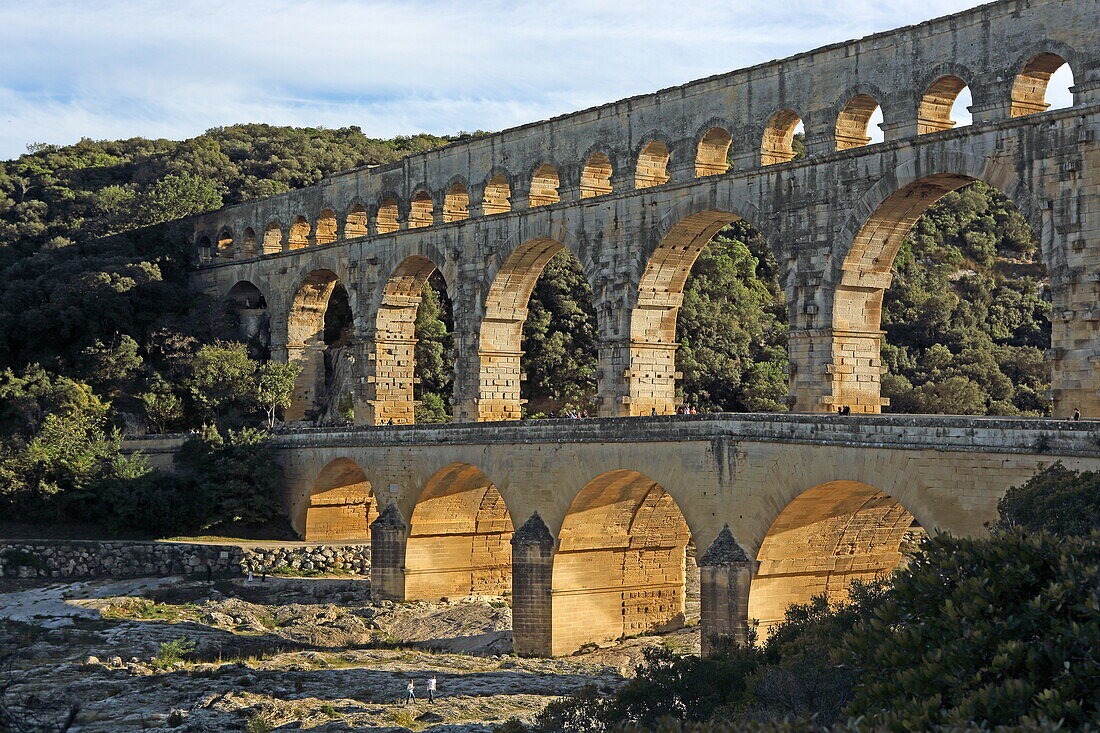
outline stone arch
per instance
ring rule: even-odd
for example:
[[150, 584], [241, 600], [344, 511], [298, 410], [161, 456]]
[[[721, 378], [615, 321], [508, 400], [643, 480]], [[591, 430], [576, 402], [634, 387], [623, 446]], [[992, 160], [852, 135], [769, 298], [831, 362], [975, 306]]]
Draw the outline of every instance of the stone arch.
[[642, 189], [666, 183], [670, 177], [668, 166], [670, 159], [670, 146], [662, 139], [657, 138], [650, 141], [643, 146], [638, 153], [634, 181], [635, 189]]
[[425, 190], [419, 190], [414, 195], [410, 203], [410, 207], [408, 219], [408, 228], [419, 228], [432, 225], [434, 221], [434, 203], [429, 193]]
[[1016, 117], [1044, 111], [1051, 106], [1046, 98], [1048, 85], [1052, 75], [1068, 62], [1061, 54], [1044, 51], [1032, 56], [1022, 65], [1013, 82], [1010, 92], [1010, 100], [1009, 117]]
[[725, 173], [729, 167], [728, 157], [732, 140], [730, 133], [723, 127], [716, 126], [710, 128], [701, 136], [697, 147], [695, 173], [695, 177], [701, 177]]
[[242, 253], [244, 257], [253, 257], [257, 255], [259, 247], [258, 239], [255, 230], [250, 226], [245, 228], [242, 238]]
[[685, 554], [692, 535], [677, 502], [661, 485], [643, 473], [629, 469], [614, 469], [592, 479], [576, 494], [562, 523], [552, 571], [552, 654], [557, 655], [572, 652], [584, 645], [683, 626], [685, 613]]
[[267, 300], [260, 288], [251, 281], [243, 280], [237, 282], [227, 293], [224, 299], [226, 307], [226, 315], [231, 322], [229, 326], [234, 330], [233, 338], [245, 344], [251, 358], [263, 361], [270, 359], [270, 317]]
[[560, 183], [556, 168], [552, 165], [547, 163], [539, 166], [532, 175], [531, 180], [529, 198], [529, 207], [534, 207], [557, 203], [560, 199], [558, 188]]
[[207, 262], [218, 255], [217, 254], [210, 236], [206, 234], [198, 233], [195, 238], [195, 247], [198, 254], [198, 258], [200, 262]]
[[282, 230], [279, 224], [273, 221], [268, 223], [265, 227], [262, 245], [263, 254], [272, 254], [283, 250], [283, 237]]
[[612, 170], [612, 164], [608, 155], [597, 150], [588, 156], [581, 171], [579, 189], [581, 198], [587, 198], [611, 193], [613, 189], [611, 182]]
[[[884, 402], [880, 394], [881, 363], [880, 359], [882, 303], [885, 292], [892, 280], [892, 267], [899, 248], [917, 219], [942, 196], [977, 180], [981, 180], [998, 189], [1011, 199], [1032, 227], [1041, 244], [1044, 240], [1041, 218], [1031, 204], [1031, 196], [1012, 170], [994, 162], [960, 153], [940, 167], [941, 173], [925, 173], [914, 160], [878, 182], [855, 208], [839, 239], [845, 241], [844, 232], [852, 232], [850, 246], [837, 254], [842, 260], [831, 263], [832, 281], [836, 283], [831, 305], [831, 360], [826, 368], [829, 397], [811, 409], [831, 411], [834, 405], [848, 405], [853, 412], [880, 412]], [[1042, 258], [1052, 278], [1064, 270], [1060, 255], [1043, 246]]]
[[319, 473], [311, 487], [309, 500], [301, 526], [303, 539], [312, 542], [357, 541], [370, 541], [369, 525], [378, 515], [378, 506], [371, 483], [359, 465], [350, 459], [341, 457], [330, 461]]
[[952, 108], [961, 93], [968, 88], [968, 84], [959, 76], [952, 74], [946, 74], [938, 77], [928, 86], [920, 99], [918, 106], [917, 135], [924, 134], [950, 129], [956, 125], [956, 121], [952, 119]]
[[844, 150], [859, 147], [866, 145], [872, 140], [868, 132], [871, 117], [880, 106], [877, 100], [869, 94], [856, 94], [846, 103], [838, 115], [835, 128], [836, 150]]
[[784, 109], [774, 114], [769, 120], [764, 129], [761, 146], [761, 165], [769, 165], [791, 161], [795, 155], [793, 140], [796, 128], [802, 120], [798, 114], [790, 109]]
[[748, 618], [760, 622], [763, 636], [777, 622], [782, 620], [788, 605], [807, 602], [814, 596], [824, 594], [832, 603], [846, 599], [852, 580], [870, 581], [887, 575], [903, 561], [906, 549], [915, 545], [926, 534], [910, 511], [888, 494], [870, 485], [852, 480], [837, 480], [817, 485], [799, 494], [776, 517], [760, 545], [757, 555], [757, 569], [751, 583], [748, 605]]
[[343, 238], [348, 239], [366, 236], [368, 233], [368, 217], [366, 209], [361, 203], [355, 203], [349, 209], [345, 219]]
[[293, 250], [307, 247], [310, 243], [311, 226], [306, 217], [299, 215], [294, 217], [291, 224], [288, 237], [288, 249]]
[[317, 245], [324, 245], [337, 241], [338, 235], [338, 227], [337, 218], [334, 210], [330, 208], [325, 208], [318, 214], [314, 242]]
[[428, 480], [419, 496], [410, 518], [405, 560], [405, 600], [478, 595], [503, 596], [511, 590], [511, 539], [514, 527], [509, 510], [502, 495], [485, 474], [473, 464], [459, 462], [444, 466]]
[[449, 187], [445, 195], [443, 214], [443, 222], [450, 222], [463, 220], [469, 218], [469, 204], [470, 200], [467, 186], [462, 181], [455, 181]]
[[511, 211], [511, 190], [507, 173], [498, 172], [493, 174], [485, 185], [482, 201], [482, 214], [489, 215], [503, 213]]
[[286, 420], [325, 419], [337, 408], [343, 382], [348, 376], [349, 362], [347, 348], [354, 335], [355, 303], [343, 282], [332, 268], [311, 269], [303, 278], [293, 297], [287, 318], [287, 361], [299, 363], [302, 367], [295, 384], [291, 407], [286, 410]]
[[396, 231], [400, 228], [399, 218], [400, 214], [398, 204], [396, 198], [392, 197], [385, 197], [379, 205], [376, 217], [376, 228], [378, 233], [388, 233]]
[[216, 244], [219, 258], [231, 259], [235, 257], [234, 237], [232, 232], [228, 227], [224, 227], [218, 232]]
[[676, 412], [676, 353], [678, 345], [677, 318], [683, 299], [684, 287], [694, 264], [705, 247], [720, 230], [743, 216], [730, 210], [703, 205], [693, 209], [686, 206], [672, 211], [666, 218], [671, 223], [645, 257], [633, 301], [625, 304], [629, 310], [629, 345], [622, 366], [630, 371], [625, 388], [629, 398], [625, 412], [630, 415], [671, 414]]
[[522, 334], [528, 312], [527, 307], [536, 282], [549, 261], [560, 252], [569, 249], [561, 242], [547, 237], [530, 240], [515, 248], [492, 276], [479, 329], [477, 357], [477, 383], [473, 405], [463, 407], [464, 416], [481, 421], [518, 419], [522, 416], [521, 382]]
[[371, 416], [366, 421], [376, 424], [415, 424], [414, 386], [416, 382], [415, 335], [415, 323], [423, 289], [429, 278], [438, 268], [436, 262], [426, 256], [415, 254], [405, 258], [393, 269], [381, 291], [381, 299], [375, 315], [373, 356], [369, 360], [368, 368], [372, 394], [368, 401]]

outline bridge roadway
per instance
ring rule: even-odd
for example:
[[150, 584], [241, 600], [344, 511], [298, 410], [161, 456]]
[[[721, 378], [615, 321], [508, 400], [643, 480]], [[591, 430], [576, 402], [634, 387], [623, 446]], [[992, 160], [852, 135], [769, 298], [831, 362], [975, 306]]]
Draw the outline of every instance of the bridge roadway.
[[[783, 414], [720, 414], [456, 424], [297, 429], [277, 433], [274, 440], [285, 471], [285, 505], [296, 529], [308, 540], [334, 542], [369, 537], [372, 545], [372, 585], [377, 597], [401, 600], [511, 593], [516, 650], [531, 655], [565, 654], [587, 644], [684, 623], [688, 591], [700, 575], [703, 633], [745, 634], [750, 618], [767, 625], [781, 618], [785, 606], [822, 592], [839, 599], [852, 579], [878, 576], [898, 565], [907, 546], [927, 533], [982, 534], [996, 518], [996, 504], [1008, 488], [1026, 481], [1038, 468], [1060, 461], [1070, 468], [1100, 470], [1100, 422], [943, 416]], [[131, 437], [126, 448], [145, 451], [156, 462], [167, 461], [182, 436]]]

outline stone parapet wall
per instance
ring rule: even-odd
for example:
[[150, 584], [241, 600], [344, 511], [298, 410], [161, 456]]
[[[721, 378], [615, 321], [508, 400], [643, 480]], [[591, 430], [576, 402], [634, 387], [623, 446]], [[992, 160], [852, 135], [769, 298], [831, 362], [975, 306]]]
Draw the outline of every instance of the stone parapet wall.
[[124, 541], [28, 541], [0, 541], [0, 576], [12, 578], [81, 578], [211, 574], [216, 575], [234, 575], [282, 568], [305, 573], [341, 572], [368, 574], [370, 565], [370, 545], [266, 545], [262, 546]]

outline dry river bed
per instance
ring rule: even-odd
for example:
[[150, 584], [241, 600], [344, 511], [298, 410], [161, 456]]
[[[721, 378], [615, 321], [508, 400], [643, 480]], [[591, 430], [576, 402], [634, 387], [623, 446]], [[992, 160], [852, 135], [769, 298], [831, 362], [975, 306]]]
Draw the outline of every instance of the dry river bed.
[[[645, 647], [660, 644], [686, 653], [698, 650], [698, 631], [686, 630], [661, 637], [642, 637], [557, 660], [522, 659], [511, 655], [510, 608], [506, 598], [464, 598], [439, 602], [371, 603], [368, 583], [362, 579], [267, 578], [266, 582], [237, 580], [197, 581], [180, 578], [55, 583], [0, 580], [0, 656], [8, 656], [8, 672], [0, 671], [2, 702], [26, 716], [62, 720], [74, 702], [80, 706], [72, 731], [103, 732], [159, 729], [261, 733], [274, 730], [353, 731], [489, 731], [513, 716], [528, 721], [550, 701], [592, 683], [609, 691], [631, 674]], [[415, 681], [418, 698], [432, 673], [438, 678], [439, 692], [435, 704], [420, 700], [406, 707], [398, 704], [409, 678]]]

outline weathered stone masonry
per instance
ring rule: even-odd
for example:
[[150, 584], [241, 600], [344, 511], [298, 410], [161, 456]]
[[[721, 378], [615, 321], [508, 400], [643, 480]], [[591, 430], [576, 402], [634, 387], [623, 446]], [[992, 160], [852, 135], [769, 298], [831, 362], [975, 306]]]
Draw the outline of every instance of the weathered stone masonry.
[[[527, 654], [564, 654], [585, 644], [682, 624], [686, 612], [687, 552], [694, 553], [701, 571], [701, 622], [705, 633], [745, 634], [749, 618], [768, 624], [780, 618], [786, 605], [822, 592], [842, 598], [851, 579], [880, 576], [897, 565], [905, 545], [925, 533], [982, 534], [996, 517], [996, 503], [1006, 490], [1060, 459], [1069, 468], [1100, 470], [1100, 423], [1023, 419], [769, 414], [677, 416], [295, 430], [275, 435], [275, 446], [284, 466], [288, 514], [299, 532], [309, 527], [318, 483], [336, 464], [369, 498], [351, 527], [360, 527], [367, 512], [378, 517], [371, 525], [373, 593], [387, 599], [438, 598], [512, 590], [515, 648]], [[151, 436], [126, 443], [160, 461], [167, 459], [182, 438]]]
[[[943, 18], [471, 140], [380, 166], [334, 175], [316, 186], [214, 212], [187, 223], [205, 259], [194, 278], [197, 287], [220, 299], [245, 282], [264, 296], [274, 357], [299, 360], [308, 366], [290, 418], [309, 417], [317, 409], [323, 311], [337, 284], [346, 286], [355, 322], [351, 353], [356, 421], [376, 424], [413, 421], [413, 322], [423, 281], [438, 267], [454, 304], [456, 356], [454, 412], [463, 421], [519, 418], [521, 333], [531, 287], [549, 258], [565, 247], [579, 259], [591, 284], [599, 321], [600, 413], [603, 417], [674, 412], [676, 314], [690, 265], [715, 231], [741, 217], [761, 230], [774, 249], [790, 311], [791, 403], [798, 411], [829, 411], [843, 403], [862, 413], [880, 411], [880, 310], [897, 247], [914, 220], [941, 195], [970, 181], [982, 179], [1011, 196], [1039, 236], [1053, 291], [1053, 396], [1056, 413], [1100, 414], [1100, 145], [1100, 58], [1097, 51], [1099, 0], [1004, 0]], [[1047, 79], [1064, 61], [1074, 71], [1073, 107], [1043, 112]], [[968, 85], [975, 124], [952, 130], [951, 102]], [[875, 104], [883, 109], [885, 142], [868, 146], [865, 129]], [[791, 162], [790, 137], [799, 119], [805, 124], [809, 158]]]

